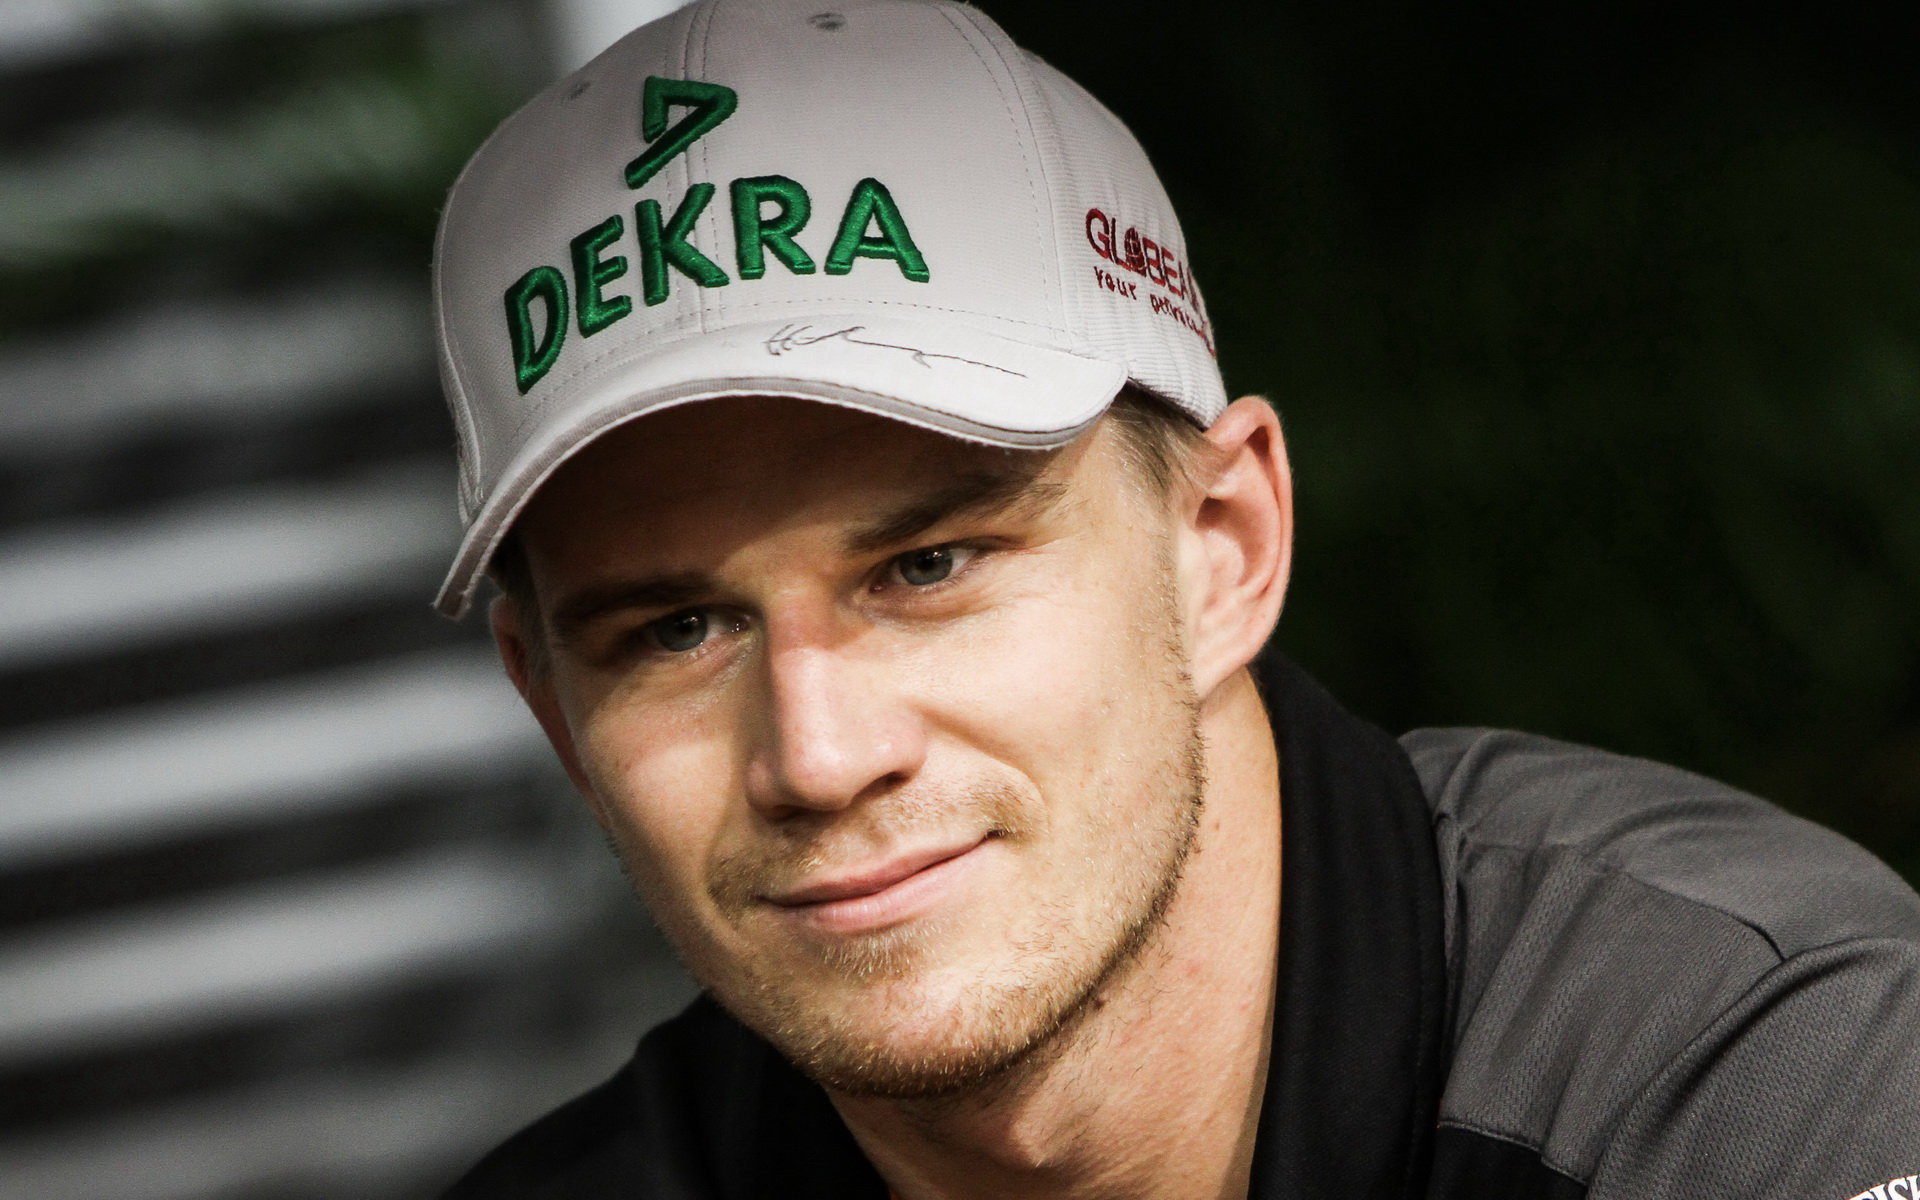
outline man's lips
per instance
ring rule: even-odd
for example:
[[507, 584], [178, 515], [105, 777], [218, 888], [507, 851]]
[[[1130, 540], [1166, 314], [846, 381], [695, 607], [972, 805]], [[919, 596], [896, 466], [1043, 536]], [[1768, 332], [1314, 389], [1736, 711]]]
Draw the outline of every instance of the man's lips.
[[801, 908], [874, 896], [891, 888], [926, 870], [957, 858], [976, 848], [988, 838], [984, 837], [964, 843], [923, 848], [880, 861], [864, 864], [763, 898], [781, 908]]

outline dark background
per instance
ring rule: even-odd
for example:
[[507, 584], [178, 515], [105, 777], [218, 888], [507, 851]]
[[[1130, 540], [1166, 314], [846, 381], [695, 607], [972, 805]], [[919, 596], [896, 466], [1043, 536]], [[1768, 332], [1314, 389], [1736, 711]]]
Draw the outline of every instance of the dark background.
[[1848, 2], [1790, 7], [1688, 4], [1252, 5], [1004, 5], [992, 10], [1021, 41], [1105, 98], [1148, 145], [1182, 214], [1231, 389], [1271, 398], [1289, 434], [1301, 509], [1294, 586], [1277, 640], [1357, 711], [1392, 730], [1433, 723], [1514, 726], [1673, 762], [1734, 782], [1845, 830], [1920, 879], [1920, 301], [1920, 78], [1907, 56], [1912, 32], [1888, 6]]
[[[640, 1030], [688, 994], [488, 660], [483, 628], [442, 623], [425, 608], [455, 540], [450, 434], [432, 378], [425, 280], [435, 211], [456, 169], [500, 116], [560, 71], [566, 6], [534, 0], [186, 1], [60, 25], [0, 16], [0, 1199], [425, 1197], [499, 1135], [612, 1069]], [[1110, 103], [1147, 144], [1182, 215], [1232, 391], [1268, 395], [1283, 415], [1297, 476], [1300, 544], [1278, 643], [1378, 725], [1510, 725], [1669, 761], [1726, 779], [1846, 831], [1919, 880], [1920, 871], [1920, 177], [1920, 84], [1908, 32], [1865, 0], [1802, 6], [1792, 19], [1731, 5], [1092, 4], [987, 3], [1013, 35]]]

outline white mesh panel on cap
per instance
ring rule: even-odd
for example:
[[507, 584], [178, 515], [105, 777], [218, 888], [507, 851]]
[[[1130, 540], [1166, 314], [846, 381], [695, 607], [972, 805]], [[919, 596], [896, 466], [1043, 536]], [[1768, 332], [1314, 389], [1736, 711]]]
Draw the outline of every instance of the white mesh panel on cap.
[[[1225, 409], [1227, 400], [1213, 350], [1211, 325], [1191, 274], [1185, 240], [1164, 189], [1138, 143], [1122, 122], [1081, 87], [1044, 62], [1029, 56], [1031, 75], [1053, 120], [1040, 145], [1055, 186], [1054, 212], [1061, 255], [1060, 270], [1073, 311], [1072, 323], [1088, 340], [1095, 355], [1123, 360], [1131, 382], [1178, 405], [1205, 427]], [[1103, 256], [1089, 238], [1089, 213], [1096, 209], [1111, 221], [1112, 259]], [[1146, 261], [1131, 260], [1124, 250], [1126, 231], [1138, 231]]]

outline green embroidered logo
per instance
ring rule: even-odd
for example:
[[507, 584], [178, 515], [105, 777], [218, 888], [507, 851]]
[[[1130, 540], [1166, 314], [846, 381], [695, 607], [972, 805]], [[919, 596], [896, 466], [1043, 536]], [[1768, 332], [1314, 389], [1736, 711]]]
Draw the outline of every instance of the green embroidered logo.
[[[846, 201], [832, 241], [819, 265], [798, 239], [812, 218], [812, 199], [803, 184], [782, 174], [735, 178], [728, 186], [735, 268], [741, 281], [765, 279], [770, 257], [794, 276], [851, 274], [858, 258], [892, 262], [906, 281], [925, 284], [931, 277], [929, 266], [890, 190], [875, 177], [859, 180]], [[572, 309], [566, 275], [554, 265], [537, 265], [510, 286], [504, 296], [508, 340], [517, 388], [524, 395], [540, 382], [560, 359], [570, 322], [584, 339], [604, 331], [634, 312], [634, 297], [605, 290], [630, 272], [629, 258], [612, 250], [627, 236], [624, 216], [615, 214], [570, 239]], [[695, 227], [718, 191], [713, 182], [692, 183], [670, 212], [659, 198], [643, 198], [634, 206], [632, 244], [639, 264], [639, 301], [650, 308], [670, 299], [675, 273], [700, 288], [718, 288], [732, 282], [723, 267], [693, 242]], [[733, 116], [740, 104], [736, 91], [721, 84], [654, 77], [645, 79], [640, 100], [640, 134], [648, 147], [624, 167], [624, 181], [635, 190], [655, 179], [665, 165]], [[675, 122], [673, 110], [686, 110]]]
[[[735, 90], [720, 85], [692, 80], [675, 80], [649, 76], [643, 86], [641, 131], [643, 139], [651, 144], [646, 151], [627, 165], [625, 175], [629, 188], [639, 188], [656, 174], [666, 162], [723, 122], [737, 110], [738, 98]], [[691, 107], [691, 112], [669, 131], [666, 124], [668, 106]]]
[[688, 240], [693, 226], [716, 190], [710, 182], [692, 186], [664, 227], [661, 222], [661, 206], [656, 199], [641, 200], [637, 208], [643, 279], [643, 300], [649, 307], [664, 302], [670, 293], [667, 269], [668, 263], [701, 287], [725, 286], [730, 280], [723, 270]]
[[[867, 178], [857, 183], [848, 203], [834, 243], [825, 262], [825, 272], [831, 275], [846, 275], [852, 270], [854, 256], [895, 260], [906, 279], [916, 282], [928, 282], [930, 275], [924, 259], [914, 242], [896, 204], [885, 186], [875, 179]], [[869, 235], [868, 228], [877, 221], [880, 231], [878, 236]]]
[[[523, 395], [548, 372], [558, 357], [567, 320], [567, 288], [563, 275], [553, 267], [543, 265], [533, 269], [508, 288], [505, 295], [506, 314], [519, 392]], [[544, 335], [536, 333], [530, 309], [534, 300], [542, 301], [546, 309], [546, 326]]]
[[[741, 279], [759, 279], [765, 275], [765, 254], [768, 250], [796, 275], [812, 274], [815, 269], [814, 259], [793, 239], [811, 217], [811, 198], [799, 183], [779, 175], [735, 179], [731, 185], [733, 219], [736, 232], [736, 262]], [[762, 206], [770, 202], [779, 206], [778, 214], [769, 219]]]
[[628, 262], [623, 256], [601, 257], [601, 252], [622, 235], [623, 221], [616, 215], [572, 239], [570, 246], [578, 297], [578, 326], [582, 336], [590, 336], [630, 313], [632, 307], [631, 300], [624, 296], [606, 297], [601, 290], [602, 286], [626, 274]]

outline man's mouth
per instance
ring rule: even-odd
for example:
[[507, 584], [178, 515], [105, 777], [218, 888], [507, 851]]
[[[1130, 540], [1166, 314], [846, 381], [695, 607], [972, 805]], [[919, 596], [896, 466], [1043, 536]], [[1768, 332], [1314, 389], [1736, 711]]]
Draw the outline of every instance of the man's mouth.
[[965, 871], [976, 852], [993, 837], [991, 833], [975, 840], [920, 848], [833, 872], [761, 897], [771, 906], [824, 931], [836, 933], [860, 933], [896, 924], [918, 915], [934, 903]]

